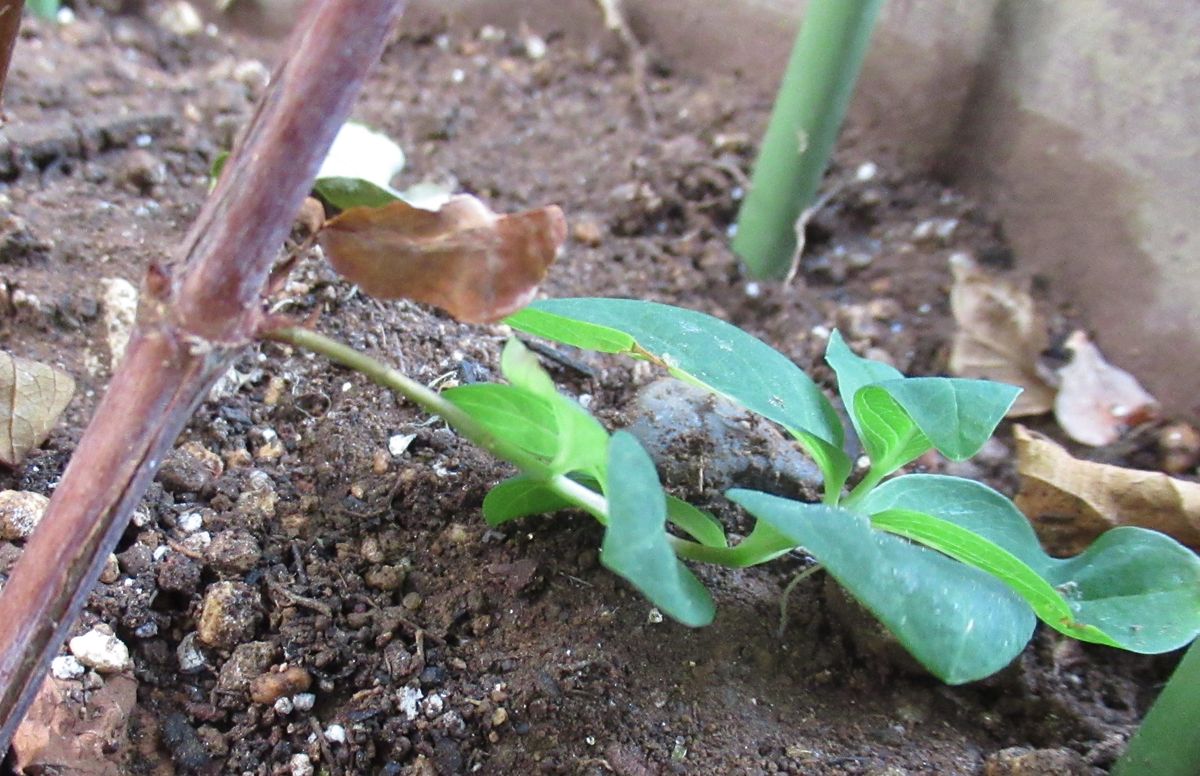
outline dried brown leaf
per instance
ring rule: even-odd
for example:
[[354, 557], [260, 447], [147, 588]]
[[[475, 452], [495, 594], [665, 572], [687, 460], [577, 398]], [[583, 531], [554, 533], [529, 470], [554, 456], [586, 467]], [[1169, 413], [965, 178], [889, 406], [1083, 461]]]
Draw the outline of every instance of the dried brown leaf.
[[103, 687], [87, 696], [87, 713], [81, 713], [80, 700], [83, 696], [79, 683], [47, 677], [21, 725], [17, 729], [12, 741], [18, 772], [68, 773], [89, 776], [119, 776], [127, 771], [123, 763], [127, 739], [127, 722], [136, 702], [137, 681], [126, 675], [108, 677]]
[[1082, 331], [1075, 331], [1064, 344], [1074, 354], [1071, 362], [1059, 370], [1060, 386], [1054, 405], [1055, 416], [1059, 424], [1071, 438], [1083, 444], [1098, 446], [1110, 444], [1118, 440], [1126, 429], [1155, 418], [1158, 413], [1156, 400], [1130, 374], [1106, 362], [1097, 348]]
[[42, 443], [73, 396], [75, 385], [71, 376], [60, 370], [42, 363], [22, 358], [0, 351], [0, 462], [13, 467], [21, 462], [29, 451]]
[[1200, 548], [1200, 484], [1170, 477], [1158, 472], [1143, 471], [1076, 459], [1058, 444], [1021, 426], [1016, 426], [1015, 432], [1020, 489], [1015, 501], [1017, 505], [1032, 521], [1047, 549], [1056, 554], [1073, 555], [1081, 552], [1104, 531], [1120, 525], [1135, 525], [1160, 531], [1194, 548]]
[[1022, 387], [1023, 391], [1007, 414], [1011, 417], [1036, 415], [1049, 411], [1053, 405], [1054, 389], [1039, 375], [1038, 358], [1049, 343], [1046, 324], [1036, 310], [1032, 296], [1012, 284], [983, 270], [966, 254], [956, 254], [950, 261], [954, 282], [950, 294], [951, 309], [958, 324], [953, 340], [949, 371], [960, 376], [994, 380]]
[[556, 205], [510, 215], [496, 215], [474, 197], [459, 194], [436, 211], [423, 210], [399, 201], [380, 208], [353, 207], [327, 223], [318, 239], [335, 269], [370, 295], [388, 299], [405, 298], [438, 306], [465, 322], [493, 322], [528, 304], [566, 237], [566, 221]]

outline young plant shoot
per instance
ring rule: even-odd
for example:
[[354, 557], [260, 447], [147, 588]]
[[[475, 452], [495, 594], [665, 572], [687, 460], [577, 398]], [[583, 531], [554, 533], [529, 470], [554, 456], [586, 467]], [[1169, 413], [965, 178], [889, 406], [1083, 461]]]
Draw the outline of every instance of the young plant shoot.
[[605, 527], [599, 559], [667, 615], [688, 626], [702, 626], [714, 617], [714, 600], [683, 560], [735, 567], [758, 565], [800, 548], [812, 556], [934, 675], [951, 684], [981, 679], [1005, 667], [1028, 643], [1037, 620], [1072, 638], [1142, 653], [1161, 653], [1187, 645], [1200, 631], [1200, 558], [1170, 538], [1141, 528], [1114, 528], [1076, 558], [1054, 559], [1044, 553], [1028, 521], [1005, 496], [975, 481], [940, 475], [895, 473], [934, 448], [951, 460], [964, 460], [979, 451], [1015, 399], [1019, 389], [989, 381], [933, 377], [907, 378], [889, 365], [856, 356], [835, 331], [825, 354], [869, 465], [855, 486], [845, 490], [853, 468], [838, 415], [818, 386], [787, 358], [751, 335], [708, 315], [655, 303], [615, 299], [560, 299], [537, 302], [506, 320], [515, 329], [572, 346], [649, 361], [681, 379], [721, 395], [779, 424], [810, 454], [825, 476], [822, 503], [805, 503], [754, 490], [734, 489], [725, 494], [757, 519], [753, 532], [732, 547], [716, 518], [664, 492], [650, 457], [631, 434], [610, 433], [580, 405], [558, 391], [535, 357], [518, 340], [510, 340], [500, 360], [506, 384], [470, 384], [436, 393], [354, 351], [301, 328], [280, 330], [273, 337], [324, 353], [437, 413], [470, 440], [517, 466], [521, 473], [496, 485], [483, 501], [484, 518], [494, 526], [525, 516], [571, 508], [583, 509]]

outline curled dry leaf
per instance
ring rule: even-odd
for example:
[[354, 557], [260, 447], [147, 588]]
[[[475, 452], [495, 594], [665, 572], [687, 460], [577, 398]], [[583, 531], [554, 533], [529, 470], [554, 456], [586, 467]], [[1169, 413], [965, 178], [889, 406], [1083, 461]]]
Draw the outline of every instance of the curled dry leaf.
[[60, 370], [42, 363], [22, 358], [0, 351], [0, 462], [13, 467], [21, 462], [29, 451], [42, 443], [73, 396], [75, 385], [71, 376]]
[[1093, 446], [1102, 446], [1117, 441], [1126, 429], [1157, 417], [1157, 403], [1132, 375], [1106, 362], [1097, 348], [1082, 331], [1075, 331], [1064, 344], [1073, 354], [1071, 362], [1059, 370], [1060, 386], [1054, 405], [1055, 417], [1062, 428], [1074, 441]]
[[318, 238], [335, 270], [372, 296], [390, 299], [405, 298], [438, 306], [460, 320], [473, 323], [494, 322], [528, 304], [566, 237], [566, 221], [556, 205], [510, 215], [497, 215], [473, 196], [461, 195], [453, 197], [437, 211], [422, 210], [400, 200], [379, 208], [355, 207], [328, 222]]
[[1031, 519], [1044, 545], [1054, 554], [1073, 555], [1081, 552], [1104, 531], [1120, 525], [1134, 525], [1160, 531], [1193, 548], [1200, 548], [1200, 484], [1170, 477], [1162, 473], [1136, 470], [1076, 459], [1057, 443], [1018, 425], [1015, 430], [1020, 490], [1014, 502]]
[[1046, 325], [1037, 313], [1032, 296], [1012, 284], [985, 272], [967, 254], [957, 253], [949, 259], [954, 280], [950, 295], [951, 308], [958, 326], [954, 336], [949, 365], [950, 372], [960, 376], [993, 380], [1021, 387], [1022, 392], [1008, 413], [1011, 418], [1041, 414], [1050, 410], [1054, 400], [1054, 389], [1040, 375], [1038, 365], [1040, 354], [1049, 344]]

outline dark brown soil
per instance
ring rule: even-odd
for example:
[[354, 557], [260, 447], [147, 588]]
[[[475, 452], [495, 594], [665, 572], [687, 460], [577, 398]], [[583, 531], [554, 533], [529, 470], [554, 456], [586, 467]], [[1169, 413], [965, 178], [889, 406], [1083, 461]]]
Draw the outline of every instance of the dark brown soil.
[[[1006, 747], [1040, 748], [1043, 767], [990, 773], [1101, 773], [1113, 762], [1171, 662], [1083, 647], [1043, 632], [1013, 666], [987, 682], [951, 688], [873, 655], [869, 631], [847, 620], [817, 577], [796, 591], [785, 636], [776, 636], [780, 591], [804, 560], [796, 556], [746, 571], [698, 570], [719, 601], [716, 623], [700, 631], [653, 620], [649, 604], [597, 563], [598, 528], [583, 515], [563, 514], [489, 531], [479, 516], [481, 498], [509, 470], [361, 377], [279, 345], [263, 344], [240, 358], [236, 377], [195, 416], [121, 543], [116, 581], [98, 586], [76, 630], [107, 622], [132, 651], [139, 701], [118, 773], [297, 773], [293, 755], [306, 754], [319, 773], [810, 774], [975, 774], [1015, 759]], [[576, 234], [544, 287], [549, 295], [635, 296], [705, 310], [762, 336], [827, 384], [823, 331], [835, 327], [910, 373], [938, 373], [950, 332], [947, 257], [964, 250], [999, 268], [1014, 263], [997, 226], [980, 207], [942, 186], [856, 151], [851, 127], [830, 178], [837, 192], [811, 225], [804, 271], [788, 288], [759, 287], [744, 281], [726, 238], [771, 96], [747, 91], [732, 77], [694, 80], [653, 68], [646, 86], [658, 121], [648, 130], [620, 47], [571, 48], [546, 29], [547, 55], [529, 58], [519, 37], [436, 30], [396, 37], [360, 101], [355, 116], [399, 140], [411, 160], [400, 184], [451, 179], [503, 211], [557, 202], [568, 215]], [[78, 378], [80, 391], [52, 439], [17, 471], [0, 472], [0, 487], [50, 493], [109, 375], [99, 280], [118, 276], [137, 284], [148, 263], [168, 260], [205, 196], [209, 166], [248, 116], [259, 89], [244, 62], [271, 47], [230, 33], [181, 40], [143, 19], [83, 9], [72, 26], [29, 23], [16, 52], [0, 149], [0, 338], [8, 351], [60, 364]], [[505, 328], [463, 326], [432, 310], [363, 298], [310, 255], [274, 303], [299, 316], [319, 312], [321, 329], [396, 365], [423, 382], [475, 379], [494, 371]], [[591, 394], [593, 410], [610, 425], [620, 425], [643, 374], [611, 359], [583, 356], [593, 374], [546, 362], [567, 391]], [[184, 674], [179, 657], [194, 644], [203, 597], [221, 581], [237, 582], [244, 602], [226, 649], [201, 649], [203, 664]], [[250, 700], [248, 681], [283, 662], [309, 672], [316, 706], [307, 710]], [[1002, 442], [980, 463], [958, 467], [1011, 491], [1011, 460]], [[717, 492], [679, 481], [679, 491], [740, 526]], [[223, 475], [207, 473], [197, 445], [224, 459]], [[415, 434], [405, 453], [388, 453], [390, 436]], [[210, 540], [186, 530], [196, 512]], [[878, 166], [873, 178], [857, 174], [868, 160]]]

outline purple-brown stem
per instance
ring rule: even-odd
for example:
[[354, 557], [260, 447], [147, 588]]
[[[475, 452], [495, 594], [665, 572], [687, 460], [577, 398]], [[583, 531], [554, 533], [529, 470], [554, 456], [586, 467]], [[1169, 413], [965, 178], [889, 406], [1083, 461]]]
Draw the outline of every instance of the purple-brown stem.
[[0, 101], [2, 99], [8, 71], [18, 35], [24, 0], [0, 0]]
[[180, 274], [174, 280], [153, 269], [148, 273], [137, 323], [123, 360], [67, 468], [43, 518], [11, 574], [0, 601], [0, 753], [5, 752], [47, 669], [164, 455], [212, 384], [228, 367], [238, 350], [252, 340], [261, 316], [261, 294], [275, 256], [335, 134], [344, 121], [371, 65], [378, 59], [404, 0], [312, 0], [249, 127], [185, 240]]

